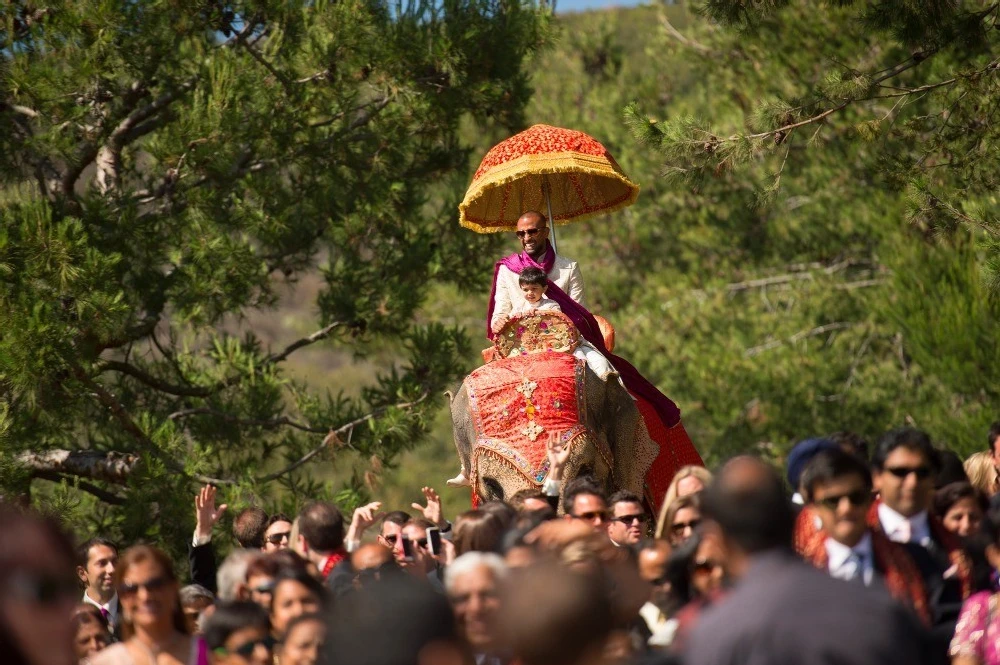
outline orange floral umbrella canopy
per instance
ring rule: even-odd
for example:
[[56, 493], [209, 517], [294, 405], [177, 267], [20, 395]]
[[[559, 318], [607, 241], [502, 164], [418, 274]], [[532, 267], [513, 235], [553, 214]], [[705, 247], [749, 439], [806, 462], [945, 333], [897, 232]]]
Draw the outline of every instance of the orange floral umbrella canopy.
[[565, 224], [616, 211], [635, 203], [640, 188], [630, 181], [612, 156], [601, 143], [583, 132], [539, 124], [509, 138], [493, 147], [483, 159], [459, 208], [461, 225], [481, 233], [514, 231], [519, 215], [528, 210], [546, 211], [547, 206], [544, 189], [546, 183], [549, 189], [553, 221], [557, 224]]

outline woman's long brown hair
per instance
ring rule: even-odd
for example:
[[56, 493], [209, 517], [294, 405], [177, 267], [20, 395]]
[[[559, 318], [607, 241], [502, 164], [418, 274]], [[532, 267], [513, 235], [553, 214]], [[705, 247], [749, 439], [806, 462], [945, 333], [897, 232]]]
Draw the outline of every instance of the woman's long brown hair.
[[[179, 584], [170, 559], [165, 553], [154, 547], [146, 545], [138, 545], [127, 549], [120, 559], [114, 573], [114, 582], [116, 589], [120, 587], [129, 569], [135, 565], [151, 561], [158, 565], [162, 570], [164, 575], [178, 587], [174, 594], [174, 611], [172, 617], [172, 624], [175, 630], [186, 635], [188, 631], [179, 595]], [[122, 639], [127, 640], [136, 634], [131, 618], [123, 612], [121, 626]], [[119, 602], [121, 608], [121, 598]]]

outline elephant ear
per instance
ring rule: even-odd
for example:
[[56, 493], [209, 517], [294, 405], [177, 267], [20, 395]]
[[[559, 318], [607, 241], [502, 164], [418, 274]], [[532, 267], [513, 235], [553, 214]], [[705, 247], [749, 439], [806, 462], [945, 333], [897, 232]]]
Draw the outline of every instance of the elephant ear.
[[605, 384], [604, 430], [613, 456], [613, 481], [616, 489], [630, 490], [640, 496], [644, 496], [645, 478], [659, 452], [659, 447], [651, 438], [635, 401], [625, 388], [611, 375]]

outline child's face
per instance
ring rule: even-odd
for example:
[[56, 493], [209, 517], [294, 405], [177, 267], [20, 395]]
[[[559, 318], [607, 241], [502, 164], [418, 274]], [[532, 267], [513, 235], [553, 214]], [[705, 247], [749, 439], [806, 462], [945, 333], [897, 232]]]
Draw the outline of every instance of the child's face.
[[526, 301], [533, 304], [538, 303], [545, 294], [546, 288], [542, 286], [529, 284], [523, 284], [519, 286]]

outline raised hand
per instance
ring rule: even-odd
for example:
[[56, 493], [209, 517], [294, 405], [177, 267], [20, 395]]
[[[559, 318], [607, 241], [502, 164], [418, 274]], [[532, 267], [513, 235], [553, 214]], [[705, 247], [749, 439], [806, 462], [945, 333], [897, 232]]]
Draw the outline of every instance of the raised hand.
[[562, 442], [557, 432], [549, 437], [546, 448], [549, 465], [548, 479], [556, 481], [561, 481], [571, 451], [571, 447], [568, 442]]
[[360, 541], [364, 532], [385, 515], [380, 510], [382, 503], [377, 501], [359, 507], [354, 511], [349, 529], [345, 539], [347, 541]]
[[434, 489], [429, 487], [422, 487], [422, 492], [428, 505], [424, 506], [418, 503], [412, 503], [411, 507], [416, 510], [420, 511], [425, 519], [440, 527], [447, 526], [443, 518], [441, 502], [440, 497]]
[[217, 490], [214, 486], [208, 485], [204, 485], [195, 497], [196, 519], [196, 535], [203, 537], [207, 537], [211, 535], [211, 530], [227, 509], [227, 504], [223, 504], [217, 508], [215, 504]]

